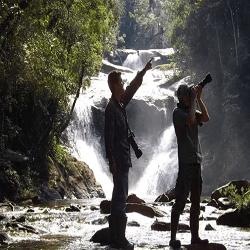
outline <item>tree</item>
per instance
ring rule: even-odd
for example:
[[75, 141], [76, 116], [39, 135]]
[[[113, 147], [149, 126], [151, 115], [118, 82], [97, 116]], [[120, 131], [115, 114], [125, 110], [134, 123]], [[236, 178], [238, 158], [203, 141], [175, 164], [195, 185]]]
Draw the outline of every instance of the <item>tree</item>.
[[[30, 169], [47, 175], [46, 159], [48, 155], [55, 156], [60, 136], [63, 130], [67, 126], [68, 118], [72, 109], [69, 100], [70, 96], [78, 97], [81, 87], [87, 87], [90, 83], [87, 77], [91, 77], [100, 70], [102, 63], [102, 57], [105, 50], [109, 50], [116, 45], [116, 38], [118, 34], [118, 21], [122, 9], [119, 0], [51, 0], [3, 0], [0, 4], [0, 118], [0, 162], [2, 169], [1, 175], [9, 169], [13, 170], [15, 182], [19, 185], [16, 176]], [[21, 160], [28, 159], [28, 163], [23, 163], [19, 161], [15, 163], [11, 162], [10, 150]]]

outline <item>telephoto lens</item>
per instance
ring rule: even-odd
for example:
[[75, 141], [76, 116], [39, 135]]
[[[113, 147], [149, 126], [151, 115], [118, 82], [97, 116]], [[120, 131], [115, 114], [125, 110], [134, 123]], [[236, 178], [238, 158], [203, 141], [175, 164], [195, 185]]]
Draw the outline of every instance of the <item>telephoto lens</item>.
[[212, 77], [211, 77], [210, 73], [208, 73], [205, 78], [205, 79], [202, 80], [198, 85], [202, 87], [203, 88], [204, 88], [206, 84], [212, 81]]

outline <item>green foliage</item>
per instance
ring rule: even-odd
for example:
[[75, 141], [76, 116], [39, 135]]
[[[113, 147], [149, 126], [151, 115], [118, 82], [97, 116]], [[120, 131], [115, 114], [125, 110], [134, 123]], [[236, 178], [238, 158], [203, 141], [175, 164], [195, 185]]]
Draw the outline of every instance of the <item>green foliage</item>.
[[[7, 162], [9, 169], [4, 170], [13, 180], [14, 184], [19, 185], [22, 168], [26, 169], [30, 167], [36, 178], [47, 178], [46, 158], [50, 153], [59, 161], [63, 161], [64, 153], [58, 142], [61, 134], [67, 123], [71, 109], [69, 99], [72, 95], [77, 97], [81, 87], [86, 88], [90, 83], [89, 79], [83, 82], [83, 76], [91, 77], [99, 71], [102, 65], [102, 57], [105, 51], [111, 50], [116, 46], [118, 34], [118, 23], [122, 10], [122, 5], [119, 0], [52, 0], [25, 0], [3, 0], [0, 4], [0, 119], [0, 146], [4, 156], [7, 149], [20, 153], [24, 159], [26, 157], [30, 160], [25, 165]], [[7, 172], [12, 169], [17, 172]]]
[[236, 189], [236, 187], [235, 185], [231, 185], [224, 189], [220, 190], [220, 193], [224, 196], [228, 197], [228, 198], [235, 206], [239, 211], [244, 210], [245, 210], [249, 207], [250, 203], [250, 189], [244, 190], [243, 186], [240, 191]]
[[66, 158], [67, 154], [64, 147], [56, 141], [56, 137], [55, 136], [52, 142], [52, 148], [53, 154], [55, 158], [59, 163], [63, 164]]

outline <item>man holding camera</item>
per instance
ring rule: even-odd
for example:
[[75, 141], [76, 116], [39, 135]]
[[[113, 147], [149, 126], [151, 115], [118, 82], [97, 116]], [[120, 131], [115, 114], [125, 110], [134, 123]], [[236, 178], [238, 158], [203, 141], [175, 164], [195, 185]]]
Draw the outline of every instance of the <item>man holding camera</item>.
[[[176, 199], [171, 211], [171, 238], [169, 245], [175, 248], [179, 248], [181, 246], [181, 242], [175, 239], [178, 227], [180, 214], [183, 212], [189, 193], [191, 193], [190, 200], [191, 200], [190, 219], [191, 240], [191, 244], [208, 244], [208, 239], [203, 240], [199, 238], [199, 229], [200, 199], [202, 188], [201, 166], [202, 158], [202, 153], [198, 135], [198, 125], [201, 126], [209, 121], [209, 114], [201, 98], [202, 89], [206, 83], [213, 81], [209, 73], [202, 82], [195, 86], [189, 87], [186, 85], [180, 85], [177, 91], [177, 95], [179, 102], [173, 113], [173, 122], [177, 139], [178, 147], [178, 152], [179, 170], [175, 190]], [[195, 109], [196, 99], [200, 108], [201, 112]]]
[[110, 171], [113, 176], [113, 180], [114, 184], [111, 203], [111, 214], [109, 217], [109, 222], [110, 240], [111, 244], [115, 244], [117, 248], [128, 249], [134, 249], [133, 245], [129, 243], [125, 236], [125, 232], [127, 220], [126, 211], [126, 201], [128, 193], [128, 176], [129, 168], [132, 167], [130, 152], [130, 141], [129, 136], [130, 130], [128, 124], [125, 108], [132, 98], [142, 83], [143, 77], [145, 75], [146, 71], [152, 68], [151, 59], [146, 65], [144, 69], [138, 73], [128, 87], [124, 91], [123, 82], [121, 76], [121, 72], [113, 71], [108, 75], [108, 84], [112, 94], [112, 96], [105, 110], [105, 139], [106, 157], [108, 158]]

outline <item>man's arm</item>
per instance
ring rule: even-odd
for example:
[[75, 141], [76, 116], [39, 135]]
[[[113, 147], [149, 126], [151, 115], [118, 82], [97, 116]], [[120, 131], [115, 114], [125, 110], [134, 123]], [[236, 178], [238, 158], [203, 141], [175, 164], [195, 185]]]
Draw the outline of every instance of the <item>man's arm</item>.
[[105, 127], [104, 132], [105, 140], [106, 158], [108, 158], [110, 171], [113, 175], [116, 173], [115, 154], [113, 142], [114, 140], [114, 110], [112, 106], [110, 105], [108, 105], [105, 111]]
[[202, 87], [198, 85], [196, 88], [197, 88], [197, 99], [199, 106], [201, 110], [202, 116], [201, 120], [204, 124], [205, 123], [209, 122], [210, 118], [206, 107], [201, 98], [202, 88]]
[[146, 65], [144, 69], [137, 74], [135, 78], [134, 78], [130, 84], [126, 89], [124, 94], [123, 94], [121, 98], [123, 102], [124, 105], [126, 106], [130, 101], [138, 89], [141, 85], [142, 83], [143, 77], [148, 70], [152, 68], [151, 59]]

